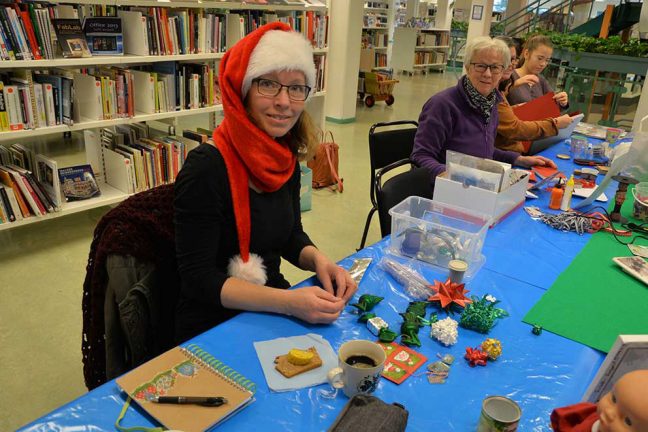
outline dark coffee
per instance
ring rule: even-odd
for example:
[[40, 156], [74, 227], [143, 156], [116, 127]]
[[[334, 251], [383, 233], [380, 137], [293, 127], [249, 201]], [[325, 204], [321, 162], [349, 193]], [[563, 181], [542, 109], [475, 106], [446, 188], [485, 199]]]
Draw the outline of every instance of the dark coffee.
[[372, 368], [377, 366], [377, 362], [369, 356], [363, 355], [352, 355], [344, 361], [351, 366], [358, 368]]

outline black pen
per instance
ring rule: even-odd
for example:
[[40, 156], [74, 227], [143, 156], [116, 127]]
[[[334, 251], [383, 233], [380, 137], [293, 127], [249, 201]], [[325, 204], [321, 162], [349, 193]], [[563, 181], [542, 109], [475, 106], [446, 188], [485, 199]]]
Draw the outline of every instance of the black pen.
[[227, 399], [220, 397], [213, 397], [191, 396], [159, 396], [152, 400], [157, 403], [174, 404], [193, 404], [197, 405], [213, 407], [217, 407], [227, 403]]

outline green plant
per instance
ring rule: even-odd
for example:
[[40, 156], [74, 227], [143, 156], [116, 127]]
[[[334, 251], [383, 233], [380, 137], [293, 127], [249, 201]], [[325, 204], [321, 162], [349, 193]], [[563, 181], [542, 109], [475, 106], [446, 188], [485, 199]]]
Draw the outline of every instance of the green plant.
[[560, 33], [548, 31], [540, 31], [536, 33], [544, 34], [550, 37], [555, 48], [561, 49], [578, 53], [582, 52], [608, 54], [636, 57], [648, 57], [648, 43], [635, 38], [631, 39], [624, 43], [619, 36], [611, 36], [606, 39], [598, 38], [580, 34], [576, 34]]
[[468, 24], [467, 22], [455, 20], [453, 19], [451, 22], [451, 30], [467, 32], [468, 28]]

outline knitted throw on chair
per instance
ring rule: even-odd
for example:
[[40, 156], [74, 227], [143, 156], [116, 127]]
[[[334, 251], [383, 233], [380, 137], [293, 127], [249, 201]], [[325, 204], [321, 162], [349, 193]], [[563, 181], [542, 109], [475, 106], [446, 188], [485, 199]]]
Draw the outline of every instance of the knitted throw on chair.
[[110, 254], [130, 255], [137, 259], [163, 265], [175, 262], [175, 249], [173, 216], [174, 185], [162, 186], [134, 195], [106, 214], [99, 222], [95, 229], [88, 260], [86, 277], [84, 282], [82, 303], [83, 317], [83, 329], [82, 350], [84, 369], [85, 386], [90, 390], [106, 382], [106, 359], [105, 346], [104, 303], [107, 283], [106, 260]]

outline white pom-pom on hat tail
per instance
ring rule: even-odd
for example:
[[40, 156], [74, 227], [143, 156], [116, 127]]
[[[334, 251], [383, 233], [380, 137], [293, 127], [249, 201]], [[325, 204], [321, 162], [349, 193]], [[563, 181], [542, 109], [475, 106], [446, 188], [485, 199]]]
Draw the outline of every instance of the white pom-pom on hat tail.
[[245, 280], [253, 284], [264, 285], [267, 281], [266, 268], [261, 257], [250, 252], [248, 261], [244, 262], [239, 254], [231, 258], [228, 265], [228, 272], [229, 276]]

